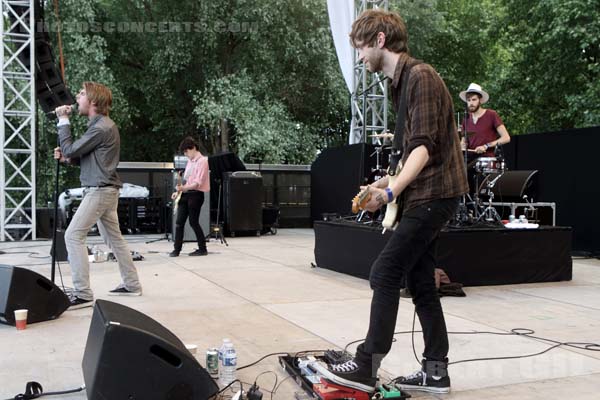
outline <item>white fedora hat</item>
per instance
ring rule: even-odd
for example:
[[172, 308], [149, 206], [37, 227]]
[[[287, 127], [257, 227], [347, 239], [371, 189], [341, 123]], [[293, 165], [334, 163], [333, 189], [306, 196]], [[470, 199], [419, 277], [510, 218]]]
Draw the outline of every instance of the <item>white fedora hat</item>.
[[467, 90], [460, 92], [459, 96], [464, 102], [468, 102], [467, 101], [466, 95], [469, 93], [476, 93], [480, 95], [481, 97], [481, 104], [482, 104], [486, 103], [489, 99], [489, 94], [483, 90], [482, 90], [481, 86], [475, 83], [471, 83], [467, 89]]

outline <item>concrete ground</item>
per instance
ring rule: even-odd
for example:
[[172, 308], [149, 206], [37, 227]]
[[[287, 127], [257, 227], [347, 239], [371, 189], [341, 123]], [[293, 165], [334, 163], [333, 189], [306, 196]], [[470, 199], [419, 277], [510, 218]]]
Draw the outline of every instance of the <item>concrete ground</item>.
[[[208, 244], [209, 256], [168, 258], [173, 243], [162, 241], [145, 245], [146, 237], [128, 237], [131, 249], [142, 253], [146, 260], [136, 262], [144, 289], [143, 297], [108, 297], [107, 292], [119, 283], [117, 264], [110, 262], [92, 264], [92, 285], [97, 298], [116, 301], [145, 313], [168, 328], [185, 343], [199, 345], [198, 359], [204, 365], [204, 349], [219, 346], [223, 337], [231, 337], [238, 353], [238, 365], [248, 364], [269, 353], [345, 347], [348, 342], [361, 338], [366, 334], [371, 294], [367, 281], [310, 266], [314, 259], [314, 235], [312, 230], [282, 230], [273, 236], [228, 238], [229, 248], [213, 240]], [[600, 260], [574, 260], [574, 279], [570, 282], [466, 288], [467, 298], [442, 298], [449, 332], [483, 331], [505, 333], [514, 328], [531, 328], [537, 336], [560, 341], [600, 343]], [[561, 347], [531, 358], [457, 363], [451, 367], [452, 393], [448, 395], [412, 394], [419, 399], [597, 399], [600, 391], [600, 352]], [[18, 331], [12, 326], [0, 325], [0, 399], [11, 398], [24, 391], [26, 381], [39, 381], [47, 392], [74, 388], [83, 384], [81, 363], [92, 313], [92, 308], [66, 312], [57, 320], [29, 325], [26, 331]], [[476, 358], [524, 355], [540, 352], [551, 345], [540, 340], [521, 336], [505, 336], [486, 334], [450, 334], [450, 361], [457, 361]], [[50, 277], [50, 258], [35, 258], [48, 255], [49, 242], [0, 243], [0, 249], [12, 254], [0, 255], [0, 264], [22, 265]], [[412, 351], [411, 334], [400, 334], [383, 364], [382, 377], [387, 378], [410, 373], [419, 368]], [[279, 366], [276, 357], [270, 357], [255, 366], [239, 372], [238, 377], [250, 383], [263, 371], [274, 371], [280, 383], [287, 375]], [[414, 307], [410, 301], [402, 298], [396, 331], [411, 330]], [[292, 399], [300, 389], [291, 378], [281, 384], [273, 399]], [[258, 378], [259, 387], [271, 390], [276, 376], [267, 372]], [[71, 285], [69, 266], [61, 264], [65, 285]], [[422, 340], [418, 332], [414, 337], [417, 353], [422, 352]], [[66, 399], [86, 399], [84, 392], [60, 397]], [[193, 251], [193, 244], [185, 244], [184, 251]], [[89, 243], [99, 243], [99, 237], [90, 237]]]

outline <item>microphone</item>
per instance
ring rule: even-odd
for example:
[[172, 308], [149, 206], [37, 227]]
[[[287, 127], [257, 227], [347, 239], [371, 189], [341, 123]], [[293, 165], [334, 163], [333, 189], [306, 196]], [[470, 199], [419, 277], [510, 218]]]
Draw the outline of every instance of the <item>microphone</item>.
[[[71, 107], [70, 108], [70, 110], [68, 114], [72, 113], [77, 111], [77, 107], [78, 105], [79, 104], [75, 103], [67, 106]], [[56, 110], [52, 110], [54, 111], [47, 112], [46, 115], [56, 115]]]

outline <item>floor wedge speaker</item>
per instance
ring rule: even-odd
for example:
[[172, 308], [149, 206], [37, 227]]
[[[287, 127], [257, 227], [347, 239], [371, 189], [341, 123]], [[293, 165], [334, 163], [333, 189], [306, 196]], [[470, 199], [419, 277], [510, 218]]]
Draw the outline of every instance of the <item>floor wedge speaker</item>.
[[103, 300], [96, 300], [83, 359], [82, 366], [88, 400], [206, 400], [218, 392], [218, 387], [207, 372], [174, 334], [157, 322], [140, 312], [119, 304]]
[[70, 305], [69, 299], [60, 288], [48, 279], [32, 270], [4, 265], [0, 265], [0, 322], [11, 325], [15, 325], [14, 315], [14, 311], [20, 309], [28, 309], [28, 315], [27, 320], [29, 324], [58, 318]]

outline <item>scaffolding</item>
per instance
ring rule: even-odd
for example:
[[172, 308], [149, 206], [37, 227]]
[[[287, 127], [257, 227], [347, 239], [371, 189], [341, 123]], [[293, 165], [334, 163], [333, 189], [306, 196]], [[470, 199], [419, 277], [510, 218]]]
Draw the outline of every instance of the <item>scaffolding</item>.
[[[354, 49], [353, 58], [354, 71], [353, 76], [353, 92], [351, 98], [352, 119], [351, 123], [349, 139], [349, 144], [367, 142], [370, 134], [381, 133], [385, 132], [388, 127], [387, 123], [388, 115], [388, 80], [380, 73], [370, 73], [367, 69], [364, 63], [360, 62], [357, 49]], [[388, 10], [389, 4], [388, 0], [355, 0], [355, 14], [354, 19], [364, 11], [370, 9], [379, 9]]]
[[2, 156], [0, 163], [0, 241], [7, 241], [36, 239], [36, 210], [35, 175], [36, 171], [35, 146], [35, 114], [36, 110], [35, 85], [35, 29], [34, 0], [0, 0], [2, 15], [0, 19], [0, 29], [2, 44], [0, 52], [0, 60], [2, 64], [0, 72], [0, 149]]

